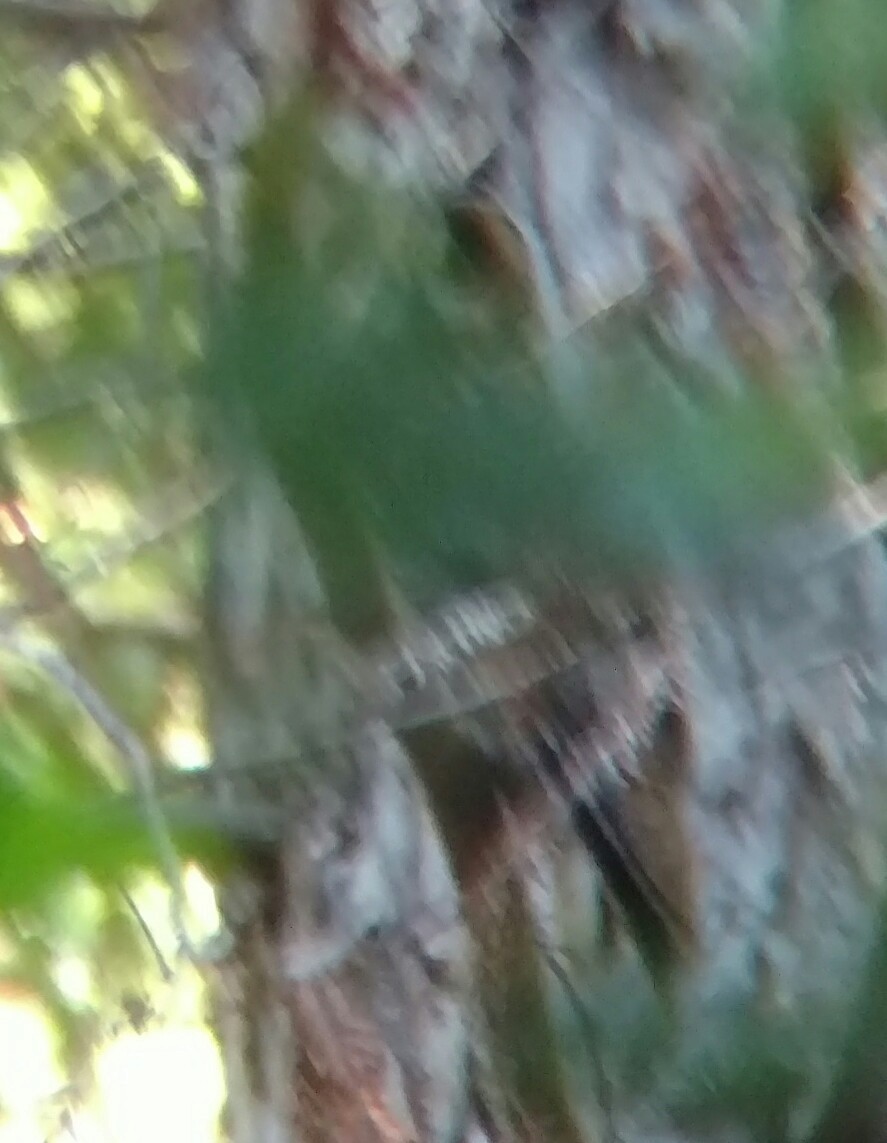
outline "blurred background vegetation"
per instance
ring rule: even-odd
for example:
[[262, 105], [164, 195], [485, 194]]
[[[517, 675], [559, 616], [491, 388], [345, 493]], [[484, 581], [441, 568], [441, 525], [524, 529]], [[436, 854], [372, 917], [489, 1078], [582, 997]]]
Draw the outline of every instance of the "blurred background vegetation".
[[[180, 961], [169, 907], [168, 870], [141, 812], [109, 802], [109, 794], [141, 787], [159, 764], [189, 768], [206, 764], [194, 654], [199, 579], [197, 523], [215, 488], [198, 465], [183, 379], [201, 348], [200, 189], [191, 171], [164, 143], [119, 59], [121, 40], [83, 22], [54, 22], [0, 12], [0, 436], [2, 625], [0, 869], [0, 1138], [212, 1139], [222, 1092], [218, 1061], [204, 1025], [199, 978]], [[174, 874], [189, 926], [208, 935], [216, 924], [212, 891], [197, 866], [184, 861]]]

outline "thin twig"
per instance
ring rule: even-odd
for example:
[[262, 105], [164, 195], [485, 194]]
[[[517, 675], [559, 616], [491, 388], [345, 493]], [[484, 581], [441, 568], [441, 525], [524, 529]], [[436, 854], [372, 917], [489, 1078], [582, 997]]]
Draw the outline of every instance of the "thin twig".
[[[183, 235], [177, 238], [166, 238], [159, 250], [152, 250], [135, 245], [115, 249], [113, 253], [99, 256], [78, 251], [76, 264], [64, 267], [68, 280], [75, 281], [108, 273], [115, 273], [141, 267], [151, 258], [158, 258], [162, 260], [193, 257], [201, 252], [203, 245], [201, 238], [197, 235]], [[53, 266], [41, 267], [41, 271], [45, 273], [53, 271]]]
[[131, 894], [125, 887], [120, 886], [119, 891], [123, 900], [133, 916], [157, 962], [163, 981], [167, 983], [173, 979], [173, 972], [163, 954], [151, 929]]
[[127, 765], [134, 785], [140, 796], [141, 806], [171, 897], [171, 920], [180, 952], [196, 963], [202, 957], [189, 937], [185, 921], [185, 899], [180, 860], [164, 813], [160, 804], [151, 754], [139, 736], [111, 708], [103, 696], [75, 667], [64, 654], [9, 632], [0, 636], [0, 646], [35, 666], [72, 696], [101, 731]]
[[221, 497], [229, 486], [227, 479], [207, 480], [195, 489], [193, 477], [177, 480], [164, 487], [152, 506], [141, 514], [138, 530], [111, 544], [85, 561], [76, 570], [58, 579], [58, 589], [49, 606], [32, 593], [25, 601], [0, 609], [0, 634], [6, 633], [27, 618], [50, 619], [56, 608], [66, 606], [69, 596], [127, 565], [144, 549], [167, 538], [199, 517]]
[[140, 515], [141, 524], [138, 530], [104, 549], [100, 555], [94, 556], [64, 581], [69, 591], [77, 590], [129, 562], [143, 549], [165, 539], [198, 518], [218, 501], [230, 487], [231, 481], [224, 477], [206, 479], [198, 484], [192, 475], [166, 486], [150, 508]]
[[598, 1088], [598, 1100], [605, 1119], [607, 1139], [615, 1142], [619, 1138], [614, 1126], [613, 1112], [612, 1085], [606, 1073], [600, 1051], [600, 1032], [594, 1017], [552, 949], [544, 942], [539, 941], [538, 946], [549, 969], [561, 987], [585, 1031], [586, 1040]]

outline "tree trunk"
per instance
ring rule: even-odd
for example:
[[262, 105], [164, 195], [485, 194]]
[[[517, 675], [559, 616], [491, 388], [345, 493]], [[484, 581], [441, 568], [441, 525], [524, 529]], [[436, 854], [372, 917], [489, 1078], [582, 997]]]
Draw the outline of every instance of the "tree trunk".
[[[727, 567], [674, 571], [668, 584], [670, 697], [648, 728], [635, 708], [635, 770], [592, 820], [509, 770], [487, 773], [489, 739], [524, 734], [506, 703], [491, 725], [407, 736], [363, 701], [373, 659], [332, 635], [325, 595], [295, 515], [259, 458], [218, 508], [209, 565], [207, 686], [220, 799], [259, 796], [285, 809], [284, 843], [254, 854], [224, 901], [234, 946], [211, 972], [229, 1078], [229, 1125], [233, 1140], [394, 1140], [800, 1138], [813, 1125], [849, 1022], [851, 1000], [872, 943], [884, 854], [880, 816], [885, 777], [880, 745], [887, 737], [887, 564], [878, 538], [858, 539], [848, 521], [811, 521], [737, 554]], [[731, 110], [730, 64], [752, 55], [768, 30], [766, 6], [643, 0], [595, 6], [566, 0], [493, 15], [478, 2], [449, 7], [403, 1], [384, 14], [341, 3], [323, 59], [331, 81], [351, 67], [362, 92], [350, 123], [364, 133], [329, 137], [355, 162], [362, 137], [376, 160], [413, 181], [458, 187], [489, 158], [474, 186], [520, 253], [495, 264], [522, 268], [549, 337], [642, 293], [638, 307], [683, 372], [709, 385], [779, 383], [802, 361], [833, 352], [820, 257], [805, 236], [799, 171], [771, 145], [790, 125], [773, 117], [767, 139]], [[660, 980], [644, 953], [643, 924], [658, 916], [681, 929], [680, 954]], [[637, 665], [632, 632], [610, 676], [628, 680]], [[555, 724], [571, 703], [527, 688]], [[601, 669], [589, 664], [584, 686], [599, 707]], [[601, 651], [585, 632], [579, 665], [596, 663]], [[411, 112], [392, 105], [399, 80], [409, 87]]]

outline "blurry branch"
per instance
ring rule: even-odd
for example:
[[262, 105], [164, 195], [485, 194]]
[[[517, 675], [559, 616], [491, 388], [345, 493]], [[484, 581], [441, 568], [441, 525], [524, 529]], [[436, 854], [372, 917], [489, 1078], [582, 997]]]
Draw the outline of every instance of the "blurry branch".
[[[140, 394], [144, 397], [149, 389], [171, 387], [170, 379], [164, 376], [159, 379], [147, 378], [134, 382], [133, 375], [120, 367], [91, 361], [87, 367], [80, 366], [70, 369], [52, 367], [50, 374], [51, 381], [39, 387], [35, 384], [28, 386], [29, 396], [26, 404], [20, 408], [7, 420], [0, 420], [0, 435], [26, 434], [30, 429], [52, 420], [99, 407], [108, 399], [122, 405], [123, 400], [131, 400], [134, 386], [138, 386]], [[27, 355], [29, 366], [36, 372], [42, 367], [22, 335], [15, 331], [11, 333], [17, 350]], [[1, 314], [2, 335], [9, 335], [10, 331]]]
[[[75, 281], [88, 276], [93, 276], [103, 273], [113, 273], [142, 266], [147, 260], [159, 258], [164, 259], [198, 254], [204, 245], [197, 234], [188, 235], [184, 234], [179, 237], [167, 238], [159, 250], [136, 245], [118, 248], [112, 253], [100, 256], [88, 255], [79, 250], [77, 264], [64, 268], [68, 278]], [[41, 267], [41, 269], [50, 269], [53, 267]]]
[[136, 557], [144, 548], [162, 541], [197, 519], [223, 495], [230, 483], [228, 479], [204, 474], [200, 478], [190, 474], [166, 484], [153, 498], [151, 502], [140, 507], [137, 529], [91, 558], [64, 580], [67, 590], [74, 591], [110, 574]]
[[[22, 596], [22, 602], [0, 609], [0, 633], [6, 632], [28, 617], [51, 622], [59, 609], [73, 609], [71, 594], [108, 576], [131, 561], [144, 549], [165, 539], [201, 516], [225, 491], [228, 482], [221, 478], [196, 481], [191, 477], [178, 479], [163, 487], [151, 504], [145, 505], [139, 513], [137, 529], [89, 558], [79, 568], [57, 580], [41, 560], [28, 551], [28, 545], [0, 545], [0, 562], [15, 580]], [[23, 546], [26, 554], [18, 555]]]
[[187, 650], [194, 646], [199, 632], [197, 621], [188, 615], [166, 615], [143, 619], [124, 616], [90, 617], [94, 634], [100, 638], [107, 638], [121, 640], [146, 640], [165, 647], [172, 651], [179, 649]]
[[166, 5], [159, 4], [147, 14], [128, 13], [106, 4], [76, 2], [72, 0], [0, 0], [0, 23], [14, 25], [23, 30], [40, 34], [59, 35], [75, 34], [79, 36], [112, 32], [143, 34], [162, 30], [167, 22]]
[[563, 957], [541, 940], [539, 950], [547, 966], [561, 989], [583, 1032], [583, 1039], [592, 1068], [597, 1098], [604, 1120], [604, 1143], [617, 1143], [619, 1137], [615, 1127], [613, 1110], [614, 1102], [613, 1085], [606, 1071], [600, 1049], [601, 1035], [597, 1020], [577, 988]]
[[[10, 625], [0, 636], [0, 645], [36, 667], [74, 698], [105, 736], [126, 764], [141, 805], [161, 867], [170, 887], [172, 923], [181, 951], [190, 956], [195, 956], [185, 923], [184, 895], [179, 858], [164, 814], [158, 801], [152, 756], [140, 737], [120, 718], [106, 699], [90, 680], [89, 621], [77, 610], [66, 590], [45, 566], [24, 521], [23, 540], [20, 544], [0, 544], [0, 563], [17, 585], [24, 598], [24, 614], [40, 615], [47, 630], [68, 649], [71, 657], [23, 638]], [[169, 509], [167, 504], [163, 527], [169, 527]], [[6, 484], [14, 487], [13, 477], [8, 474]]]
[[[0, 543], [0, 564], [17, 586], [23, 597], [23, 615], [40, 615], [45, 629], [66, 651], [55, 650], [22, 636], [11, 624], [0, 632], [0, 646], [37, 668], [73, 697], [100, 730], [126, 764], [171, 894], [171, 921], [181, 952], [193, 958], [195, 954], [185, 923], [184, 893], [179, 859], [167, 821], [159, 803], [155, 782], [154, 759], [141, 738], [127, 725], [92, 681], [90, 622], [76, 607], [69, 596], [67, 586], [59, 583], [43, 562], [26, 521], [22, 516], [20, 544]], [[3, 490], [11, 503], [15, 504], [18, 494], [17, 482], [8, 466], [2, 465]], [[164, 504], [163, 529], [169, 531], [169, 502]], [[108, 570], [102, 565], [99, 573]]]
[[136, 791], [164, 875], [170, 888], [172, 925], [181, 951], [192, 958], [196, 956], [185, 925], [185, 902], [180, 860], [164, 813], [161, 807], [155, 780], [154, 759], [142, 740], [116, 713], [105, 698], [78, 667], [61, 652], [13, 633], [0, 635], [0, 647], [35, 667], [73, 698], [100, 730], [125, 763]]
[[163, 981], [168, 982], [172, 979], [173, 973], [160, 948], [155, 937], [137, 904], [128, 890], [121, 886], [119, 891], [124, 902], [134, 919], [157, 963]]
[[27, 435], [29, 431], [54, 420], [68, 418], [79, 413], [92, 412], [108, 397], [131, 396], [133, 388], [133, 378], [124, 374], [102, 377], [100, 372], [86, 379], [78, 372], [65, 373], [52, 373], [58, 382], [43, 387], [44, 391], [35, 399], [29, 399], [27, 407], [17, 410], [15, 416], [0, 420], [0, 438]]
[[110, 189], [89, 204], [58, 228], [41, 234], [30, 248], [19, 254], [0, 258], [0, 286], [15, 275], [40, 272], [80, 258], [83, 252], [81, 232], [97, 225], [112, 211], [140, 199], [165, 182], [165, 172], [161, 161], [154, 159], [147, 162], [121, 184]]
[[19, 507], [21, 493], [12, 471], [4, 461], [0, 458], [0, 487], [6, 511], [18, 530], [20, 542], [14, 543], [6, 539], [0, 540], [0, 567], [24, 599], [29, 614], [34, 613], [45, 617], [50, 633], [67, 645], [82, 646], [88, 633], [88, 623], [74, 608], [65, 589], [45, 565], [26, 516]]

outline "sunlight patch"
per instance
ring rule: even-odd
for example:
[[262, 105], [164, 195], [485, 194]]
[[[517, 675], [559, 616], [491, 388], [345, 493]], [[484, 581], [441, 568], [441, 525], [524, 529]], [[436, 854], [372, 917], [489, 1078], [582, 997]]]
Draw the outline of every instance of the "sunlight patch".
[[210, 1033], [200, 1028], [179, 1027], [153, 1030], [138, 1035], [129, 1033], [117, 1039], [101, 1053], [97, 1065], [97, 1078], [101, 1102], [111, 1138], [123, 1143], [213, 1143], [217, 1137], [217, 1125], [224, 1097], [224, 1082], [218, 1048]]

